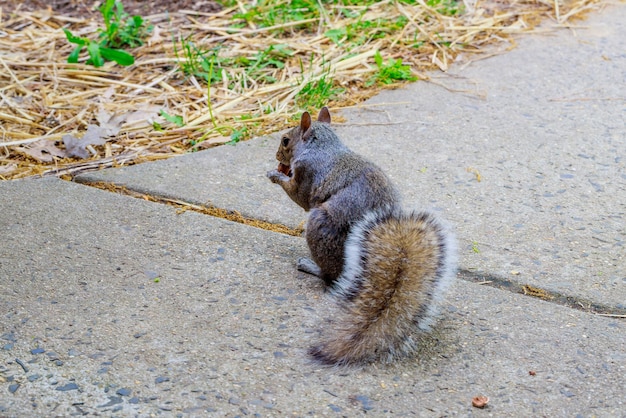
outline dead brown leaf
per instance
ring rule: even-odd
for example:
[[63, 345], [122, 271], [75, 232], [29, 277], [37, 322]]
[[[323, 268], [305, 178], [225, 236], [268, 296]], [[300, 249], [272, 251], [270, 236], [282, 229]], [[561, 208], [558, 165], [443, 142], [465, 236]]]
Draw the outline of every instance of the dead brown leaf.
[[17, 150], [41, 162], [46, 162], [48, 163], [54, 161], [54, 157], [60, 158], [64, 158], [67, 156], [65, 151], [60, 149], [56, 145], [56, 141], [47, 139], [43, 139], [32, 144], [28, 147], [24, 146], [16, 147]]
[[89, 158], [91, 154], [87, 148], [91, 145], [102, 145], [107, 141], [104, 139], [107, 135], [107, 129], [101, 127], [96, 125], [88, 125], [87, 131], [80, 139], [70, 134], [63, 135], [62, 139], [65, 145], [67, 156], [82, 158], [84, 159]]

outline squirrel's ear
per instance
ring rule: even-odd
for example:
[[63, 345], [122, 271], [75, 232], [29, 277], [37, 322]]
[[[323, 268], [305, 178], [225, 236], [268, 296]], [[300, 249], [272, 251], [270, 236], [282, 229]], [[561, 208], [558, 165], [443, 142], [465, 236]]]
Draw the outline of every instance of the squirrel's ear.
[[325, 105], [320, 111], [318, 117], [318, 121], [321, 122], [330, 124], [331, 122], [331, 117], [329, 111], [329, 110]]
[[301, 118], [300, 125], [300, 129], [303, 136], [304, 138], [311, 126], [311, 118], [309, 113], [305, 111], [302, 115]]

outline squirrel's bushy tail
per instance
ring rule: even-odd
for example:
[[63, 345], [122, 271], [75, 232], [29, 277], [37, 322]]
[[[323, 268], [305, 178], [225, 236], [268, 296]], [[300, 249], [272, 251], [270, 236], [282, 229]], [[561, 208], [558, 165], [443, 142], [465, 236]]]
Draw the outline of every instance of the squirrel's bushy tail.
[[345, 244], [345, 267], [332, 291], [341, 311], [338, 318], [334, 319], [325, 341], [311, 348], [310, 354], [318, 362], [329, 365], [343, 365], [363, 363], [374, 360], [391, 361], [396, 358], [406, 356], [415, 350], [420, 336], [430, 329], [437, 313], [438, 302], [456, 274], [456, 248], [451, 235], [431, 213], [414, 213], [370, 214], [354, 226]]

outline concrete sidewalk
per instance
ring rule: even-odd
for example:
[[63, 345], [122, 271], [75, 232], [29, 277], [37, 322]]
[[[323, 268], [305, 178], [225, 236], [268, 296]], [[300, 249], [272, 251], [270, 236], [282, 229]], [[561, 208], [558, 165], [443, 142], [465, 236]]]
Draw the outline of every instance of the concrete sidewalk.
[[[375, 364], [360, 370], [324, 370], [308, 363], [305, 351], [316, 340], [331, 308], [319, 283], [294, 270], [294, 261], [308, 252], [304, 240], [190, 212], [57, 179], [33, 179], [0, 183], [0, 295], [0, 416], [64, 416], [85, 414], [111, 416], [355, 416], [366, 412], [374, 416], [573, 416], [626, 417], [626, 325], [623, 318], [590, 314], [588, 304], [606, 312], [626, 314], [626, 52], [626, 6], [620, 3], [592, 16], [577, 29], [523, 37], [513, 52], [454, 69], [437, 81], [464, 92], [454, 92], [424, 81], [374, 97], [364, 108], [341, 112], [348, 122], [336, 129], [351, 147], [381, 165], [400, 186], [407, 207], [429, 207], [454, 223], [460, 240], [461, 278], [474, 273], [505, 283], [530, 286], [567, 297], [581, 310], [460, 279], [447, 296], [443, 318], [418, 358], [390, 366]], [[113, 182], [140, 192], [239, 211], [249, 217], [296, 226], [306, 217], [264, 174], [273, 167], [277, 138], [269, 137], [154, 163], [85, 174], [76, 180]], [[489, 406], [482, 411], [471, 406], [472, 396], [489, 396]]]

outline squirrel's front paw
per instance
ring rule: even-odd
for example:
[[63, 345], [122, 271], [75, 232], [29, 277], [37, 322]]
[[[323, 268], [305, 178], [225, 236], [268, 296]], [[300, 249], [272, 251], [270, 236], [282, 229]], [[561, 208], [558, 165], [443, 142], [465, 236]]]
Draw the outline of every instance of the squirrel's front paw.
[[286, 180], [285, 177], [288, 177], [276, 169], [267, 172], [266, 176], [274, 183], [278, 183]]

